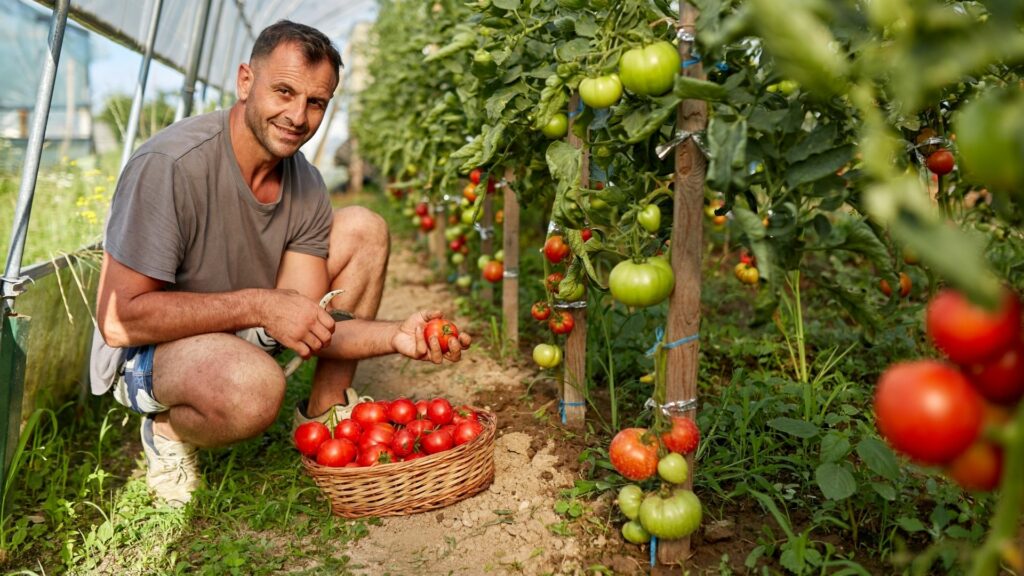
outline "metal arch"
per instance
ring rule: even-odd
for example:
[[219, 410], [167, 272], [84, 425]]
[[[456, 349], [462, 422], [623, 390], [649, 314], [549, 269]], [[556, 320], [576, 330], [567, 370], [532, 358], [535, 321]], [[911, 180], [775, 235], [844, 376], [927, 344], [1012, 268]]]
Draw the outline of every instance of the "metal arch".
[[163, 4], [163, 0], [153, 0], [151, 19], [146, 41], [145, 52], [141, 63], [127, 128], [119, 172], [124, 169], [134, 148], [134, 144], [138, 129], [148, 77], [149, 70], [153, 55]]

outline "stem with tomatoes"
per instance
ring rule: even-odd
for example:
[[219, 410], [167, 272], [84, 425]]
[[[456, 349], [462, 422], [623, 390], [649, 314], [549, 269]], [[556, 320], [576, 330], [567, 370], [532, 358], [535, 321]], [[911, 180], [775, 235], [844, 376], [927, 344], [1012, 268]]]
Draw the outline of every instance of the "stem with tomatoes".
[[994, 515], [989, 535], [974, 557], [969, 576], [989, 576], [997, 574], [1000, 568], [1000, 559], [1004, 549], [1011, 549], [1015, 546], [1014, 541], [1017, 534], [1019, 517], [1024, 507], [1024, 433], [1024, 401], [1018, 404], [1016, 416], [1007, 426], [1004, 445], [1005, 463], [1001, 478], [1000, 495]]

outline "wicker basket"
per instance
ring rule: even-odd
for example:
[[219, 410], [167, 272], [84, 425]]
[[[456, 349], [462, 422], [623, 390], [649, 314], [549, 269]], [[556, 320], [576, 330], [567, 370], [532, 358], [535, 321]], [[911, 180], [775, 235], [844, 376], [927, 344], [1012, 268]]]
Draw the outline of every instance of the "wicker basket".
[[497, 420], [492, 412], [474, 408], [484, 429], [473, 441], [443, 452], [408, 461], [377, 465], [370, 467], [325, 467], [306, 457], [301, 458], [307, 472], [330, 500], [333, 514], [347, 518], [406, 515], [444, 507], [476, 494], [490, 485], [494, 477], [494, 440]]

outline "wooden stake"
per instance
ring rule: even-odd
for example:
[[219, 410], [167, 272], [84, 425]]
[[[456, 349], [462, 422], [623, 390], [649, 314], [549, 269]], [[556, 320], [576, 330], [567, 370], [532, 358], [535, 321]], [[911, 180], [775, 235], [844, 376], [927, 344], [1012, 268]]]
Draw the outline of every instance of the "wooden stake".
[[[706, 159], [692, 139], [687, 139], [676, 148], [676, 162], [674, 216], [671, 245], [672, 266], [676, 276], [676, 287], [670, 297], [667, 333], [667, 343], [697, 335], [700, 324], [701, 269], [703, 226], [703, 199], [706, 168]], [[693, 340], [667, 350], [667, 375], [666, 402], [683, 401], [697, 398], [697, 387], [699, 340]], [[700, 100], [685, 100], [680, 104], [677, 114], [677, 125], [679, 129], [694, 133], [704, 130], [707, 125], [707, 104]], [[688, 537], [680, 540], [659, 542], [657, 557], [661, 564], [684, 565], [690, 556], [691, 541]], [[680, 6], [680, 29], [692, 38], [696, 33], [695, 22], [699, 11], [685, 1]], [[700, 61], [684, 67], [683, 74], [690, 77], [704, 78]], [[688, 63], [692, 55], [692, 41], [680, 41], [681, 62]], [[691, 488], [695, 467], [692, 455], [687, 458], [691, 473], [685, 487]], [[695, 413], [695, 409], [688, 411], [687, 416], [692, 418]]]
[[445, 237], [445, 229], [447, 225], [447, 212], [442, 205], [431, 205], [429, 213], [434, 217], [435, 223], [435, 228], [429, 235], [429, 241], [430, 251], [434, 260], [437, 277], [443, 281], [446, 277], [448, 268], [447, 253], [448, 246]]
[[[564, 424], [574, 427], [582, 427], [586, 413], [585, 391], [586, 387], [586, 335], [587, 325], [585, 301], [582, 308], [569, 308], [574, 321], [574, 327], [567, 337], [566, 344], [561, 406]], [[582, 109], [582, 103], [578, 94], [574, 93], [569, 102], [569, 122], [568, 143], [578, 149], [582, 148], [581, 163], [581, 176], [580, 185], [584, 187], [589, 186], [589, 151], [585, 149], [583, 141], [574, 135], [573, 128], [578, 109]]]
[[519, 338], [519, 318], [518, 314], [519, 300], [518, 294], [519, 284], [518, 276], [519, 262], [519, 233], [520, 211], [518, 200], [512, 186], [515, 180], [515, 171], [510, 167], [505, 169], [504, 177], [505, 185], [504, 193], [503, 226], [504, 276], [502, 287], [502, 304], [506, 339], [510, 343], [512, 352], [518, 350]]
[[[477, 188], [478, 191], [482, 186], [484, 196], [482, 208], [483, 213], [480, 224], [482, 229], [481, 238], [481, 253], [493, 256], [494, 250], [494, 212], [492, 195], [487, 193], [487, 184], [483, 180]], [[481, 299], [485, 302], [492, 303], [494, 294], [493, 285], [489, 282], [485, 280], [481, 292]]]

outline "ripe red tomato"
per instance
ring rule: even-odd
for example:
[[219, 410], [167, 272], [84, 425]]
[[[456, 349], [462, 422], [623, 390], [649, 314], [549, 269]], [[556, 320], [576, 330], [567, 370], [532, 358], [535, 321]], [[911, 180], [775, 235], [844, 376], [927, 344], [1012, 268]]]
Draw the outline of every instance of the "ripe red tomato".
[[583, 241], [584, 242], [588, 241], [592, 236], [592, 232], [590, 228], [583, 228], [581, 231], [581, 237]]
[[441, 351], [445, 353], [449, 351], [450, 347], [450, 340], [455, 339], [457, 342], [459, 333], [455, 324], [450, 321], [443, 318], [436, 318], [428, 322], [425, 328], [424, 336], [428, 343], [434, 338], [437, 338]]
[[396, 456], [404, 458], [414, 451], [417, 438], [415, 434], [406, 427], [395, 432], [394, 437], [390, 445], [392, 450]]
[[464, 421], [456, 427], [453, 437], [454, 445], [458, 446], [472, 441], [483, 432], [484, 428], [482, 424], [476, 421]]
[[449, 401], [444, 398], [435, 398], [429, 401], [427, 417], [436, 426], [441, 426], [451, 423], [453, 416], [453, 409]]
[[546, 287], [549, 292], [556, 293], [558, 292], [560, 282], [564, 279], [564, 275], [559, 272], [555, 272], [550, 274], [546, 277]]
[[997, 404], [1013, 406], [1024, 396], [1024, 342], [1018, 342], [1002, 355], [982, 364], [973, 364], [965, 368], [965, 372], [973, 385], [986, 399]]
[[390, 423], [384, 422], [377, 422], [365, 430], [360, 438], [359, 443], [360, 447], [376, 444], [391, 444], [395, 434], [395, 429]]
[[409, 461], [413, 460], [427, 456], [427, 454], [418, 451], [414, 451], [408, 455], [403, 458], [402, 461]]
[[[899, 276], [900, 294], [901, 297], [906, 297], [910, 293], [912, 286], [912, 282], [909, 276], [904, 272], [900, 272]], [[879, 280], [879, 287], [883, 294], [888, 297], [892, 295], [892, 289], [885, 277]]]
[[548, 237], [545, 242], [543, 250], [544, 254], [548, 261], [554, 264], [558, 264], [568, 256], [571, 252], [570, 246], [566, 244], [562, 235], [556, 234]]
[[397, 461], [396, 456], [389, 445], [383, 444], [376, 444], [360, 452], [357, 458], [357, 462], [359, 466], [373, 466], [379, 464], [384, 464]]
[[357, 447], [352, 441], [346, 438], [333, 438], [327, 440], [322, 443], [316, 452], [316, 459], [317, 463], [324, 466], [337, 467], [341, 467], [353, 461], [357, 453]]
[[988, 310], [973, 303], [963, 294], [951, 289], [944, 289], [928, 303], [926, 311], [926, 325], [927, 333], [933, 343], [955, 363], [965, 365], [984, 362], [1001, 355], [1013, 346], [1020, 339], [1021, 325], [1021, 304], [1016, 294], [1008, 290], [1004, 294], [1001, 304], [997, 310]]
[[565, 310], [560, 310], [555, 312], [548, 322], [549, 329], [555, 334], [561, 335], [570, 333], [574, 327], [574, 320], [570, 312]]
[[427, 418], [427, 410], [429, 403], [429, 401], [425, 399], [422, 399], [415, 402], [416, 410], [416, 418], [421, 419]]
[[351, 416], [351, 419], [357, 422], [364, 431], [369, 428], [375, 423], [387, 421], [388, 417], [387, 409], [382, 402], [362, 402], [354, 406]]
[[357, 422], [349, 417], [338, 422], [334, 430], [334, 438], [346, 438], [357, 443], [362, 434], [362, 426]]
[[953, 154], [947, 149], [939, 149], [929, 155], [926, 162], [929, 170], [935, 174], [940, 176], [950, 173], [953, 169], [955, 165], [955, 160]]
[[469, 174], [469, 180], [474, 184], [479, 184], [481, 180], [482, 173], [483, 173], [482, 169], [478, 168], [474, 168]]
[[320, 445], [331, 437], [330, 431], [325, 424], [315, 421], [310, 421], [302, 424], [296, 428], [293, 434], [293, 438], [296, 448], [305, 456], [312, 457], [317, 451]]
[[503, 263], [497, 260], [489, 260], [482, 269], [483, 278], [487, 281], [492, 283], [496, 283], [502, 280], [504, 271], [503, 267]]
[[435, 220], [432, 216], [428, 215], [420, 216], [420, 229], [425, 232], [431, 231], [435, 228], [436, 224]]
[[879, 431], [894, 448], [918, 462], [926, 464], [945, 464], [954, 459], [976, 440], [982, 428], [984, 405], [982, 398], [960, 371], [949, 364], [932, 360], [918, 360], [894, 364], [887, 368], [880, 378], [875, 392], [874, 405]]
[[478, 415], [469, 405], [463, 405], [454, 409], [452, 423], [457, 425], [465, 421], [479, 421]]
[[429, 204], [422, 202], [416, 205], [415, 210], [415, 215], [422, 217], [428, 215], [429, 211]]
[[670, 431], [663, 433], [661, 437], [662, 442], [669, 451], [686, 455], [695, 451], [699, 443], [700, 435], [700, 431], [696, 424], [692, 419], [683, 417], [672, 417], [672, 426]]
[[543, 301], [537, 301], [531, 308], [531, 316], [538, 321], [543, 321], [548, 319], [551, 314], [551, 309], [547, 302]]
[[423, 450], [426, 454], [435, 454], [452, 448], [454, 442], [451, 434], [445, 430], [435, 430], [421, 438], [420, 443]]
[[1001, 446], [986, 440], [979, 440], [968, 448], [946, 468], [945, 474], [963, 488], [967, 490], [978, 491], [991, 491], [999, 485], [1002, 473], [1003, 463], [1003, 450]]
[[640, 481], [648, 478], [656, 473], [658, 461], [658, 444], [656, 436], [652, 434], [645, 428], [626, 428], [617, 433], [611, 442], [609, 449], [610, 460], [614, 468], [625, 478], [635, 481]]
[[388, 415], [391, 421], [397, 424], [404, 425], [412, 421], [417, 416], [417, 409], [414, 403], [407, 398], [398, 398], [389, 405]]
[[434, 429], [434, 424], [428, 419], [418, 419], [414, 420], [407, 425], [405, 429], [413, 433], [417, 439], [427, 432]]

